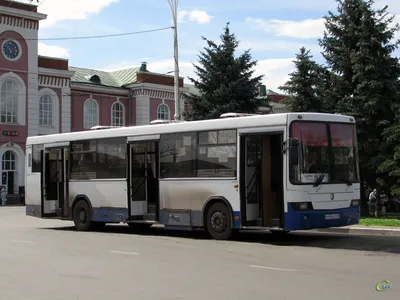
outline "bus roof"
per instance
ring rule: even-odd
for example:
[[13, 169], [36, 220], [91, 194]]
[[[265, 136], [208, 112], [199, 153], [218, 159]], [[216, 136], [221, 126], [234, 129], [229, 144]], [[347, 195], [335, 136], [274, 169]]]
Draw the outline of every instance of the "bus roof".
[[173, 133], [199, 131], [222, 130], [244, 128], [252, 128], [270, 126], [285, 126], [287, 123], [300, 118], [304, 121], [310, 120], [315, 121], [322, 121], [339, 122], [354, 123], [351, 116], [347, 116], [334, 114], [314, 113], [282, 113], [278, 114], [258, 115], [251, 116], [194, 121], [163, 124], [146, 125], [112, 128], [105, 130], [90, 130], [66, 133], [55, 134], [40, 136], [32, 136], [27, 138], [27, 145], [74, 141], [79, 140], [109, 138], [124, 136], [134, 136], [149, 135]]

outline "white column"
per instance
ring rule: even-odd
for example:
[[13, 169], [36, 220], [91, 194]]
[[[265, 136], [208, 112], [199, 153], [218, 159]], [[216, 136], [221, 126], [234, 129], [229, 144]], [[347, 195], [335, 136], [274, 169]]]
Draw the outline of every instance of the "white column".
[[150, 119], [150, 98], [149, 96], [139, 95], [141, 96], [136, 96], [136, 124], [137, 126], [144, 125], [149, 125], [151, 120]]

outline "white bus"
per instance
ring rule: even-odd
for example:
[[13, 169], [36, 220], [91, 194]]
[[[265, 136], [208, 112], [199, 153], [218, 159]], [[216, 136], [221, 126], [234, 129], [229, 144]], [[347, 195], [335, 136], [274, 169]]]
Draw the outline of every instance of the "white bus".
[[350, 116], [314, 113], [285, 113], [166, 124], [115, 128], [31, 137], [27, 137], [26, 156], [26, 215], [42, 218], [58, 218], [64, 220], [73, 220], [77, 231], [99, 229], [107, 223], [126, 223], [133, 228], [150, 226], [155, 223], [162, 224], [167, 229], [192, 230], [205, 228], [214, 239], [228, 239], [234, 231], [247, 229], [256, 230], [268, 230], [275, 233], [285, 233], [290, 231], [343, 226], [357, 224], [359, 220], [360, 189], [355, 120]]

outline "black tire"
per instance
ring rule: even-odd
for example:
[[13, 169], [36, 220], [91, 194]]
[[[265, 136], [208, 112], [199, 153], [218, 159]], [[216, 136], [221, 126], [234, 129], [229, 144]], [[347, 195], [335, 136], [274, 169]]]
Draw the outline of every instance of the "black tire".
[[232, 224], [232, 215], [229, 208], [224, 203], [219, 202], [212, 204], [209, 208], [206, 213], [206, 228], [211, 237], [216, 240], [227, 240], [231, 238], [233, 233]]
[[91, 229], [93, 224], [91, 220], [91, 210], [89, 206], [85, 200], [79, 200], [74, 207], [73, 212], [73, 219], [75, 226], [78, 231], [87, 231]]

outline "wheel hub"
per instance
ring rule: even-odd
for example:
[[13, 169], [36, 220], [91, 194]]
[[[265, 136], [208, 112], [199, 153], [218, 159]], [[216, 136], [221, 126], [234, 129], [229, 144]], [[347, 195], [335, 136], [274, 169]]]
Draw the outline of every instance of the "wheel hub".
[[222, 232], [226, 229], [227, 223], [227, 219], [224, 213], [223, 213], [219, 211], [213, 214], [211, 218], [211, 222], [210, 222], [212, 227], [215, 231]]
[[81, 222], [85, 222], [87, 217], [86, 214], [85, 210], [81, 210], [79, 216]]

